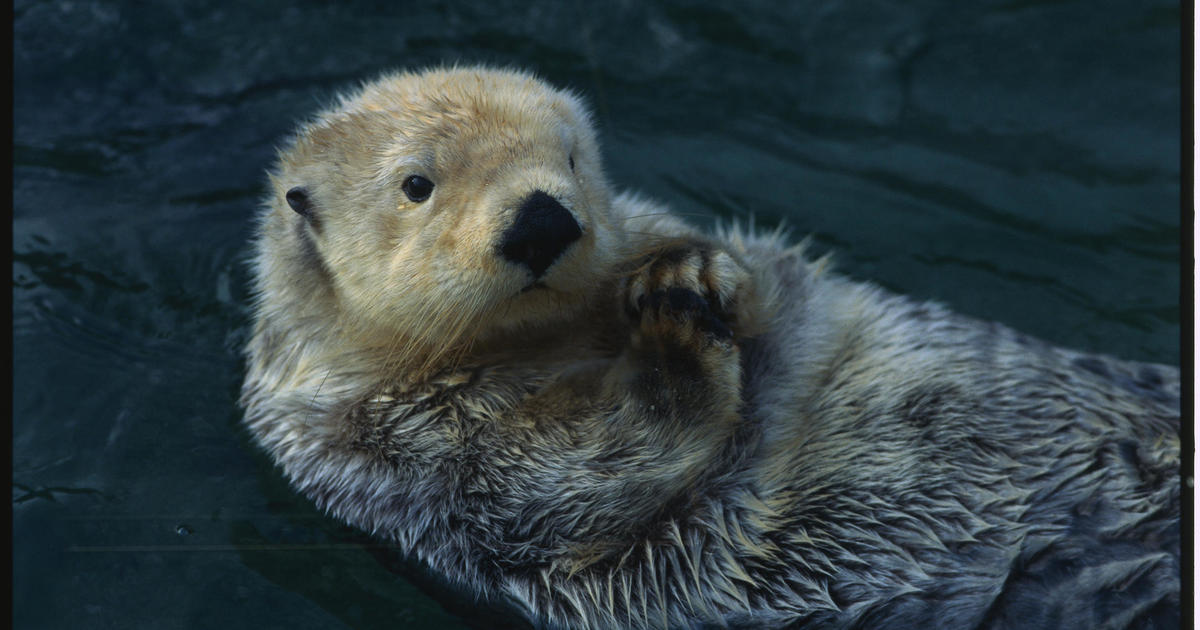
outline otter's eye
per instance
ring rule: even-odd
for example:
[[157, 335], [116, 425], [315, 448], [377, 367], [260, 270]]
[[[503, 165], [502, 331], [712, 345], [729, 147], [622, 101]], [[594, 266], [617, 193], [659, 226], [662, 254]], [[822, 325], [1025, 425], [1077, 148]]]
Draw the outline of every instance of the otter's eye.
[[568, 161], [569, 167], [572, 172], [574, 172], [575, 168], [575, 162], [572, 155], [569, 155]]
[[418, 175], [411, 175], [403, 181], [402, 188], [408, 198], [414, 202], [422, 202], [429, 198], [434, 188], [434, 183], [426, 178]]

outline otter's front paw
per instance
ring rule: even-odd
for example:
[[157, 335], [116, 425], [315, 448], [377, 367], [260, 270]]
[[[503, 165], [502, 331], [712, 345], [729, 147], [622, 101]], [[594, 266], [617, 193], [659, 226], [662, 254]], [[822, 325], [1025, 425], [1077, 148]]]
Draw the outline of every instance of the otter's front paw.
[[637, 323], [640, 335], [663, 341], [674, 340], [684, 345], [694, 345], [702, 348], [715, 343], [723, 345], [731, 341], [737, 328], [736, 305], [745, 292], [750, 276], [729, 254], [705, 244], [687, 244], [664, 249], [648, 260], [628, 282], [625, 297], [627, 313]]

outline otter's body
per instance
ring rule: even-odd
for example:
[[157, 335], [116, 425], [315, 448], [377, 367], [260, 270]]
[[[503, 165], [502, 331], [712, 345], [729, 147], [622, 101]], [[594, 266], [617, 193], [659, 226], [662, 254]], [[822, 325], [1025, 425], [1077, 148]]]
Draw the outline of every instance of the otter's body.
[[297, 488], [337, 517], [400, 545], [457, 584], [512, 603], [540, 625], [571, 628], [753, 626], [984, 628], [1118, 627], [1177, 623], [1179, 616], [1179, 371], [1058, 349], [1015, 332], [840, 278], [776, 235], [702, 235], [650, 202], [609, 192], [586, 112], [575, 98], [519, 73], [460, 69], [390, 76], [370, 84], [305, 126], [281, 156], [256, 242], [257, 313], [243, 394], [247, 425]]

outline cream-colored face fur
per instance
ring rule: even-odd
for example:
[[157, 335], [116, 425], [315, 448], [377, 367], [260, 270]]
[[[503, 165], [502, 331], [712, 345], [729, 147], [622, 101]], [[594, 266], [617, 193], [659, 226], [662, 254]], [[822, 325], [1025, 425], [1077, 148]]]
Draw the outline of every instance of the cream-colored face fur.
[[[620, 249], [619, 226], [615, 226], [595, 138], [586, 111], [576, 98], [520, 73], [462, 69], [396, 75], [372, 83], [302, 129], [294, 144], [281, 155], [279, 170], [273, 176], [277, 212], [288, 221], [304, 221], [283, 202], [288, 189], [305, 187], [313, 207], [313, 216], [304, 226], [330, 275], [344, 322], [354, 322], [357, 334], [376, 334], [402, 344], [425, 340], [443, 344], [516, 326], [534, 325], [565, 316], [584, 305], [599, 276], [610, 272]], [[540, 190], [555, 198], [577, 220], [583, 235], [567, 248], [537, 282], [529, 269], [505, 259], [497, 248], [502, 234], [513, 224], [518, 208], [529, 195]], [[403, 190], [404, 181], [415, 174], [434, 183], [432, 194], [425, 201], [412, 201]]]

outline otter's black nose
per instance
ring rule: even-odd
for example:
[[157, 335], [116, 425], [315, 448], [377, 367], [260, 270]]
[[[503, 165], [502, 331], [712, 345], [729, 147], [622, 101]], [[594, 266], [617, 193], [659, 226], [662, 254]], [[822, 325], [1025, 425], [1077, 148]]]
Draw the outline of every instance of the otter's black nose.
[[519, 209], [514, 223], [503, 233], [499, 246], [500, 253], [508, 260], [527, 266], [536, 278], [540, 278], [546, 270], [570, 244], [579, 239], [582, 234], [581, 228], [570, 212], [553, 197], [538, 189], [526, 198]]

